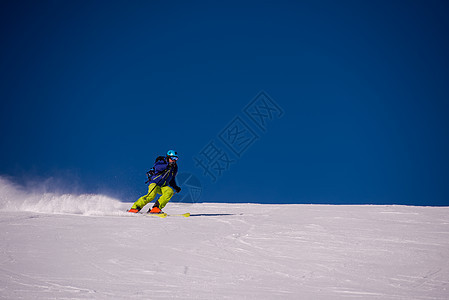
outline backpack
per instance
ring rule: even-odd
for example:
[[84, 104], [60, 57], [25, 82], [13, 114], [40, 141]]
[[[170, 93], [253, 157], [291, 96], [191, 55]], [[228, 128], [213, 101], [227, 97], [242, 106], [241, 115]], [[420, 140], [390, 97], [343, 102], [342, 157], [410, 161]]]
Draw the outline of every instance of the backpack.
[[[152, 176], [155, 175], [155, 170], [153, 166], [148, 172], [146, 172], [148, 179], [149, 180], [144, 183], [146, 183], [150, 182]], [[156, 164], [158, 161], [165, 160], [165, 157], [163, 156], [158, 156], [155, 161]]]

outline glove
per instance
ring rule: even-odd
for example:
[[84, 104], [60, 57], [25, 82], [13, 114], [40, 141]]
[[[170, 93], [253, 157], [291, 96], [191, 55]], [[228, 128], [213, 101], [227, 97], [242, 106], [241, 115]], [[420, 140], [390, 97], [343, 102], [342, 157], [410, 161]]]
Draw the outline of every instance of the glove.
[[155, 171], [153, 167], [152, 169], [151, 169], [146, 173], [148, 178], [153, 177], [151, 176], [155, 175]]
[[175, 186], [174, 188], [177, 194], [178, 193], [182, 190], [181, 189], [179, 186]]

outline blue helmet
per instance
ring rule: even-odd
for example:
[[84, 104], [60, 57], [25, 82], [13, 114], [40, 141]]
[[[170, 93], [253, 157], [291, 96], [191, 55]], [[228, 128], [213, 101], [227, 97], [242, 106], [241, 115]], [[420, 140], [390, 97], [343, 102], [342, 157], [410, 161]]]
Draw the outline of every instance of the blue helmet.
[[167, 156], [170, 157], [176, 157], [176, 158], [178, 157], [177, 152], [173, 150], [169, 150], [167, 153]]

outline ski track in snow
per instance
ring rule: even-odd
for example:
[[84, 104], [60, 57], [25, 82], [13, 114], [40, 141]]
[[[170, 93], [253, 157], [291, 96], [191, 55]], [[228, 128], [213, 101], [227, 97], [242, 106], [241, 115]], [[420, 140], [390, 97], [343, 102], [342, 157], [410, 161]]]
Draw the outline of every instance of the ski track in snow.
[[195, 299], [449, 299], [449, 207], [293, 205], [225, 204], [212, 203], [194, 204], [169, 203], [165, 210], [170, 213], [192, 212], [192, 217], [168, 217], [163, 219], [125, 213], [131, 204], [100, 195], [68, 195], [28, 193], [0, 178], [0, 224], [1, 228], [0, 267], [0, 299], [161, 299], [170, 298]]

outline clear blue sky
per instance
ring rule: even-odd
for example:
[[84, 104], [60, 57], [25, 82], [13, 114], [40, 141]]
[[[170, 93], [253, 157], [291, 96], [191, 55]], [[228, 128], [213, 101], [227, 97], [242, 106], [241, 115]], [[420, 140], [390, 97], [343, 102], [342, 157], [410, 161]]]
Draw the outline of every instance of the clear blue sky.
[[[156, 157], [173, 148], [180, 152], [179, 171], [195, 174], [203, 186], [202, 202], [317, 203], [346, 204], [365, 203], [382, 204], [449, 205], [449, 5], [447, 1], [234, 1], [213, 2], [189, 1], [1, 1], [0, 6], [1, 42], [0, 53], [0, 114], [1, 148], [0, 173], [22, 183], [53, 177], [51, 188], [82, 192], [102, 192], [130, 202], [146, 192], [145, 174]], [[249, 124], [258, 138], [238, 158], [227, 152], [234, 162], [214, 183], [193, 160], [212, 140], [225, 151], [219, 139], [220, 134], [237, 116]], [[285, 114], [268, 122], [264, 132], [249, 122], [242, 109], [264, 90]]]

